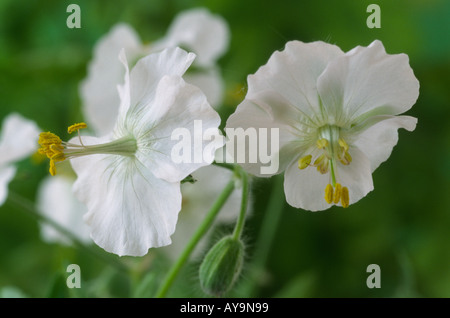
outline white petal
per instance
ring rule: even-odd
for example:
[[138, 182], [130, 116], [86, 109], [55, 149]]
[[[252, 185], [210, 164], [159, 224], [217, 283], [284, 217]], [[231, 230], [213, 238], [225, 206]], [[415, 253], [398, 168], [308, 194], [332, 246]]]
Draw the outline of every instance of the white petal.
[[398, 141], [398, 129], [403, 128], [409, 131], [414, 131], [418, 119], [407, 116], [389, 116], [388, 118], [383, 120], [372, 126], [358, 135], [357, 140], [353, 142], [353, 145], [362, 151], [370, 159], [372, 172], [383, 162], [387, 160]]
[[[192, 63], [195, 58], [195, 54], [187, 52], [177, 47], [165, 49], [161, 52], [151, 54], [139, 60], [130, 72], [130, 107], [136, 112], [140, 111], [141, 108], [146, 106], [154, 97], [156, 88], [161, 79], [165, 76], [182, 76]], [[124, 109], [120, 112], [127, 111], [129, 109]]]
[[[331, 178], [329, 173], [323, 175], [312, 166], [302, 170], [298, 169], [296, 160], [295, 159], [287, 169], [285, 175], [284, 188], [287, 202], [294, 207], [312, 211], [316, 211], [328, 209], [331, 205], [326, 202], [324, 198], [325, 190], [326, 185], [331, 183]], [[351, 148], [352, 161], [350, 165], [346, 166], [338, 163], [336, 168], [337, 182], [349, 189], [350, 204], [357, 202], [373, 189], [373, 184], [370, 166], [370, 162], [364, 154], [357, 149]]]
[[[301, 153], [302, 144], [297, 142], [293, 120], [295, 120], [291, 111], [292, 107], [280, 96], [274, 95], [270, 96], [270, 93], [262, 92], [254, 99], [246, 99], [238, 106], [236, 110], [227, 120], [226, 129], [227, 136], [230, 141], [227, 142], [226, 149], [231, 158], [248, 172], [260, 177], [267, 177], [283, 172], [292, 159]], [[277, 167], [272, 173], [267, 173], [261, 168], [270, 166]], [[263, 151], [259, 146], [260, 143], [267, 145], [267, 151]], [[244, 134], [251, 136], [256, 136], [257, 139], [250, 137], [243, 139]], [[238, 157], [244, 153], [245, 154], [244, 161]], [[268, 155], [270, 159], [263, 160], [263, 155]]]
[[[214, 152], [224, 144], [218, 129], [220, 122], [220, 117], [208, 103], [204, 94], [196, 87], [186, 83], [180, 76], [166, 76], [160, 82], [156, 90], [155, 99], [142, 114], [142, 118], [137, 118], [133, 113], [129, 115], [129, 121], [135, 122], [134, 134], [137, 138], [140, 149], [138, 156], [157, 177], [172, 182], [180, 181], [192, 172], [201, 167], [210, 164], [214, 159]], [[178, 144], [190, 155], [184, 160], [173, 160], [172, 151]], [[186, 131], [187, 136], [175, 136], [172, 141], [172, 134], [180, 130]], [[209, 131], [215, 136], [208, 141], [205, 135]], [[148, 145], [140, 143], [140, 140], [148, 140]]]
[[181, 12], [172, 23], [169, 29], [167, 36], [154, 44], [153, 49], [179, 46], [193, 52], [199, 56], [196, 61], [197, 65], [208, 66], [213, 64], [224, 54], [228, 48], [229, 42], [229, 31], [227, 23], [221, 16], [211, 14], [207, 9], [197, 8]]
[[313, 166], [302, 170], [298, 169], [298, 159], [294, 159], [286, 170], [284, 178], [284, 189], [287, 203], [294, 207], [312, 211], [325, 210], [331, 206], [324, 200], [324, 190], [327, 184], [330, 183], [330, 177], [328, 174], [322, 175]]
[[112, 131], [116, 121], [120, 102], [117, 90], [117, 85], [123, 83], [124, 69], [118, 58], [120, 50], [124, 49], [129, 59], [133, 60], [138, 56], [142, 46], [139, 38], [135, 31], [127, 24], [120, 23], [112, 28], [110, 32], [100, 40], [94, 49], [93, 59], [89, 64], [87, 78], [83, 80], [80, 86], [80, 94], [83, 104], [83, 112], [87, 122], [94, 130], [97, 135], [104, 135]]
[[16, 173], [16, 169], [14, 166], [10, 165], [8, 166], [4, 166], [0, 167], [0, 206], [3, 205], [7, 198], [8, 194], [8, 186], [10, 182], [14, 177]]
[[9, 163], [20, 160], [30, 155], [37, 150], [38, 146], [37, 142], [39, 137], [40, 130], [37, 126], [34, 121], [27, 119], [16, 113], [12, 113], [5, 118], [2, 125], [2, 129], [0, 139], [0, 150], [1, 154], [0, 159], [0, 165], [8, 164]]
[[[255, 74], [248, 77], [248, 92], [246, 98], [253, 99], [254, 95], [262, 91], [269, 91], [272, 96], [280, 95], [293, 107], [297, 108], [298, 112], [307, 117], [313, 118], [320, 113], [320, 109], [316, 84], [317, 79], [324, 70], [330, 61], [344, 54], [337, 46], [322, 42], [305, 43], [298, 41], [292, 41], [287, 43], [284, 51], [273, 53], [267, 64], [261, 67]], [[269, 105], [272, 107], [278, 107], [275, 105]]]
[[78, 176], [77, 180], [74, 185], [74, 190], [77, 196], [89, 208], [84, 220], [91, 226], [91, 237], [98, 245], [107, 251], [119, 255], [141, 256], [146, 254], [149, 248], [165, 246], [171, 243], [170, 236], [174, 233], [178, 213], [181, 208], [180, 183], [170, 183], [157, 178], [137, 160], [127, 157], [108, 155], [92, 155], [71, 160], [72, 165]]
[[352, 157], [352, 162], [348, 165], [343, 165], [339, 162], [337, 163], [336, 174], [337, 182], [348, 188], [350, 201], [349, 204], [355, 203], [367, 195], [367, 194], [374, 189], [371, 171], [370, 161], [364, 153], [355, 148], [351, 147], [349, 151]]
[[410, 109], [417, 99], [419, 92], [419, 84], [409, 64], [408, 56], [404, 54], [398, 54], [392, 55], [386, 54], [384, 47], [380, 41], [375, 41], [367, 47], [357, 47], [341, 57], [331, 61], [316, 83], [325, 109], [329, 110], [330, 119], [340, 124], [345, 124], [339, 122], [342, 118], [347, 119], [346, 124], [352, 124], [358, 117], [370, 112], [374, 112], [378, 115], [394, 115], [402, 113]]
[[[39, 212], [68, 230], [84, 243], [91, 243], [89, 227], [83, 221], [83, 215], [87, 212], [87, 208], [79, 201], [76, 198], [72, 190], [73, 183], [75, 178], [68, 177], [61, 175], [49, 177], [44, 179], [38, 189], [37, 204]], [[51, 226], [46, 224], [41, 224], [41, 234], [43, 239], [48, 242], [54, 242], [66, 244], [70, 244], [70, 240], [65, 236]]]

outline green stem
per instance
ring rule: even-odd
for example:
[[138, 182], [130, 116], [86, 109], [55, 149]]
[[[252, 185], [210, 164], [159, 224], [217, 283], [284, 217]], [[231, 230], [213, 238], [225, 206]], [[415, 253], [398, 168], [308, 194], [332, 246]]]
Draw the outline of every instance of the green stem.
[[235, 168], [236, 166], [232, 164], [226, 163], [222, 163], [214, 161], [212, 164], [219, 167], [225, 168], [230, 170], [235, 171]]
[[250, 268], [249, 272], [251, 276], [249, 280], [249, 285], [245, 286], [244, 294], [251, 297], [254, 293], [259, 279], [263, 275], [267, 261], [278, 226], [280, 221], [285, 200], [284, 194], [283, 179], [282, 175], [275, 175], [271, 193], [269, 200], [260, 229], [255, 246], [256, 248]]
[[248, 174], [241, 168], [239, 168], [240, 175], [240, 179], [242, 183], [242, 195], [240, 211], [239, 217], [234, 230], [233, 235], [233, 239], [236, 240], [240, 239], [240, 237], [242, 233], [245, 221], [245, 216], [247, 211], [248, 201], [249, 190], [248, 181]]
[[163, 283], [158, 291], [156, 295], [157, 298], [163, 298], [174, 281], [179, 272], [188, 259], [190, 255], [200, 240], [208, 230], [211, 226], [216, 216], [226, 202], [233, 191], [235, 186], [235, 180], [230, 180], [211, 208], [204, 220], [192, 237], [178, 259], [174, 264], [167, 275]]
[[26, 198], [14, 192], [10, 191], [8, 196], [8, 200], [15, 205], [21, 207], [23, 211], [27, 212], [31, 216], [39, 222], [43, 222], [51, 226], [59, 232], [71, 240], [75, 246], [84, 251], [100, 259], [113, 266], [117, 269], [122, 272], [128, 272], [128, 268], [121, 263], [103, 254], [99, 253], [94, 249], [86, 245], [75, 236], [74, 234], [64, 227], [42, 214], [37, 212], [33, 202]]

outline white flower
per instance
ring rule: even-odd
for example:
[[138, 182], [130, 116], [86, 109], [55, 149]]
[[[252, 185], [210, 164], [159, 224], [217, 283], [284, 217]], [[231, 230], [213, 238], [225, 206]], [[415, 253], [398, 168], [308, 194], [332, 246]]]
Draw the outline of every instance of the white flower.
[[196, 70], [182, 76], [187, 82], [200, 88], [206, 95], [210, 104], [215, 107], [221, 103], [223, 92], [223, 84], [219, 69], [216, 64], [218, 58], [222, 56], [228, 47], [229, 39], [229, 33], [227, 24], [220, 16], [214, 15], [204, 9], [193, 9], [180, 13], [174, 20], [165, 37], [149, 45], [144, 45], [132, 27], [124, 23], [116, 24], [108, 34], [99, 41], [94, 50], [93, 58], [89, 65], [87, 77], [80, 85], [80, 93], [83, 104], [83, 111], [89, 120], [88, 124], [92, 127], [98, 136], [110, 133], [115, 124], [120, 102], [116, 87], [117, 83], [122, 83], [124, 71], [117, 57], [121, 49], [125, 49], [130, 67], [140, 58], [148, 54], [160, 51], [170, 47], [182, 47], [196, 54], [197, 58], [194, 64]]
[[[322, 42], [305, 43], [294, 41], [287, 43], [284, 51], [274, 53], [266, 65], [261, 67], [255, 74], [248, 77], [248, 92], [245, 99], [227, 122], [227, 127], [255, 127], [278, 128], [280, 133], [279, 150], [274, 156], [279, 156], [280, 166], [279, 172], [285, 171], [284, 187], [287, 201], [292, 206], [314, 211], [327, 209], [332, 204], [347, 206], [358, 201], [373, 189], [372, 172], [389, 157], [398, 140], [398, 128], [414, 131], [417, 119], [407, 116], [395, 116], [409, 110], [418, 98], [419, 84], [410, 67], [408, 56], [404, 54], [388, 55], [380, 41], [375, 41], [367, 47], [357, 47], [346, 53], [336, 46]], [[260, 164], [243, 164], [249, 172], [262, 176], [259, 172]]]
[[214, 65], [219, 58], [225, 53], [228, 48], [229, 40], [229, 31], [226, 21], [220, 16], [212, 14], [204, 8], [196, 8], [188, 10], [182, 12], [176, 16], [165, 37], [153, 44], [154, 48], [158, 50], [168, 47], [181, 46], [190, 51], [194, 52], [198, 56], [196, 60], [196, 65], [206, 67]]
[[39, 131], [38, 127], [33, 121], [26, 119], [20, 115], [15, 113], [12, 113], [5, 118], [2, 125], [2, 129], [0, 137], [0, 206], [4, 203], [8, 194], [8, 184], [14, 177], [16, 173], [16, 168], [13, 163], [29, 156], [37, 150], [37, 138]]
[[[121, 255], [143, 256], [152, 247], [164, 246], [171, 243], [170, 236], [174, 233], [178, 213], [181, 207], [180, 181], [197, 169], [212, 162], [217, 148], [217, 143], [207, 148], [210, 152], [203, 151], [205, 145], [203, 141], [199, 144], [186, 141], [194, 157], [201, 150], [202, 162], [184, 163], [174, 163], [171, 159], [171, 148], [180, 142], [171, 139], [172, 131], [177, 128], [185, 128], [194, 135], [194, 120], [201, 120], [204, 128], [213, 130], [219, 135], [220, 116], [209, 105], [203, 93], [196, 87], [186, 83], [181, 77], [194, 60], [195, 55], [178, 48], [171, 48], [158, 53], [151, 54], [138, 61], [130, 73], [128, 69], [128, 63], [122, 50], [120, 58], [125, 68], [125, 83], [118, 88], [121, 102], [116, 125], [112, 133], [103, 137], [81, 137], [72, 139], [69, 143], [64, 143], [56, 135], [49, 133], [42, 133], [40, 139], [41, 151], [51, 159], [50, 172], [54, 175], [56, 171], [55, 164], [64, 159], [71, 159], [72, 166], [78, 176], [74, 186], [75, 195], [89, 208], [85, 220], [91, 229], [91, 238], [106, 251]], [[84, 123], [69, 127], [69, 132], [87, 127]]]

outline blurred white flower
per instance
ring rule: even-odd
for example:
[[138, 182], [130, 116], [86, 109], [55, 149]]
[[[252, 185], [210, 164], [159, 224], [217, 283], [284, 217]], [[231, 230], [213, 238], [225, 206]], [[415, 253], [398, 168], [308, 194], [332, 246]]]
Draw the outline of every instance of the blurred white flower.
[[104, 135], [111, 132], [115, 124], [120, 102], [116, 87], [118, 83], [122, 83], [124, 71], [122, 66], [116, 58], [123, 47], [128, 58], [129, 67], [133, 66], [138, 59], [150, 53], [173, 47], [181, 47], [198, 55], [192, 67], [183, 77], [187, 82], [199, 87], [206, 95], [209, 102], [214, 108], [221, 103], [224, 85], [216, 61], [227, 51], [229, 40], [229, 33], [228, 26], [224, 19], [217, 15], [213, 15], [205, 9], [192, 9], [180, 13], [174, 20], [165, 37], [149, 45], [142, 44], [138, 36], [131, 26], [121, 23], [114, 26], [107, 35], [100, 39], [94, 49], [93, 58], [89, 65], [87, 77], [80, 85], [80, 94], [82, 98], [84, 112], [89, 124], [98, 136]]
[[[87, 211], [86, 206], [79, 201], [74, 195], [72, 189], [76, 177], [69, 174], [59, 174], [57, 175], [44, 178], [38, 189], [37, 196], [37, 208], [39, 212], [47, 218], [52, 220], [72, 233], [76, 238], [85, 243], [91, 243], [89, 232], [89, 227], [83, 221], [83, 216]], [[41, 236], [44, 241], [51, 243], [59, 243], [67, 245], [72, 244], [71, 240], [54, 228], [46, 223], [41, 223]]]
[[[280, 128], [279, 151], [274, 155], [279, 157], [280, 167], [278, 173], [285, 171], [284, 189], [287, 201], [292, 206], [314, 211], [327, 209], [332, 204], [347, 206], [358, 201], [373, 189], [372, 172], [389, 157], [398, 140], [398, 128], [414, 131], [417, 121], [414, 117], [396, 116], [410, 109], [419, 96], [419, 84], [409, 64], [408, 56], [404, 54], [388, 55], [380, 41], [375, 41], [367, 47], [357, 47], [346, 53], [342, 52], [339, 47], [322, 42], [305, 43], [293, 41], [287, 43], [284, 51], [274, 53], [266, 65], [261, 67], [255, 74], [248, 77], [248, 92], [245, 99], [237, 108], [236, 112], [228, 119], [227, 127], [253, 127]], [[260, 176], [260, 163], [242, 165], [252, 173]]]
[[[179, 257], [189, 239], [191, 238], [222, 191], [233, 176], [233, 172], [227, 169], [211, 165], [203, 167], [191, 174], [196, 181], [194, 184], [186, 183], [181, 185], [182, 198], [182, 208], [179, 214], [177, 229], [172, 238], [172, 244], [159, 250], [166, 254], [170, 259], [174, 260]], [[214, 222], [215, 225], [222, 224], [231, 224], [237, 220], [240, 210], [242, 195], [241, 189], [235, 189], [221, 209]], [[200, 255], [207, 243], [213, 228], [213, 227], [198, 244], [191, 257], [196, 257]], [[250, 195], [246, 217], [248, 217], [252, 201]]]
[[33, 121], [26, 119], [22, 116], [16, 113], [12, 113], [6, 117], [3, 121], [1, 129], [0, 142], [0, 205], [3, 205], [8, 195], [8, 187], [9, 183], [14, 177], [16, 173], [16, 168], [14, 163], [27, 157], [37, 150], [37, 137], [39, 133], [39, 129]]
[[[119, 87], [120, 107], [116, 125], [112, 133], [102, 137], [82, 137], [74, 138], [69, 142], [62, 142], [59, 137], [49, 132], [40, 134], [41, 152], [50, 158], [50, 172], [53, 176], [56, 172], [55, 164], [66, 159], [71, 159], [72, 166], [78, 176], [73, 188], [77, 196], [89, 209], [84, 219], [90, 227], [92, 239], [106, 251], [120, 255], [140, 256], [146, 254], [149, 248], [165, 246], [171, 243], [170, 237], [174, 231], [181, 205], [180, 181], [197, 169], [212, 162], [217, 147], [221, 146], [216, 143], [208, 147], [209, 153], [205, 150], [204, 140], [192, 143], [191, 140], [182, 140], [191, 151], [194, 157], [200, 152], [201, 161], [175, 163], [171, 159], [173, 145], [181, 143], [170, 138], [175, 129], [182, 128], [194, 135], [194, 121], [201, 120], [204, 128], [212, 130], [219, 136], [220, 117], [209, 105], [203, 93], [196, 87], [186, 83], [181, 77], [194, 60], [195, 55], [178, 48], [170, 48], [158, 53], [151, 54], [139, 60], [130, 73], [124, 51], [121, 52], [120, 59], [125, 69], [125, 80], [123, 85]], [[87, 126], [82, 123], [69, 127], [69, 133]]]

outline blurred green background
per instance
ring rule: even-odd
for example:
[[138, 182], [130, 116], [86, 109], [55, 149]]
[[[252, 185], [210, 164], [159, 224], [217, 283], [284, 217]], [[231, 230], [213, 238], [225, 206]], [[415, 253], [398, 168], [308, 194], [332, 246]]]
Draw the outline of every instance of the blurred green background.
[[[273, 222], [274, 239], [262, 247], [258, 237], [271, 237], [262, 226], [265, 217], [273, 217], [267, 207], [268, 199], [277, 184], [273, 179], [252, 181], [254, 212], [246, 225], [247, 259], [243, 274], [231, 296], [282, 297], [450, 297], [450, 2], [446, 0], [327, 0], [307, 1], [217, 0], [213, 1], [175, 0], [102, 1], [98, 0], [73, 1], [1, 0], [0, 8], [0, 120], [13, 111], [35, 120], [42, 129], [63, 133], [67, 126], [81, 119], [78, 84], [86, 75], [86, 68], [96, 41], [118, 22], [123, 21], [133, 26], [144, 42], [151, 42], [162, 37], [176, 14], [190, 8], [205, 7], [225, 18], [230, 27], [231, 39], [229, 50], [219, 61], [227, 87], [227, 98], [221, 112], [223, 123], [242, 97], [239, 93], [246, 84], [246, 76], [253, 73], [264, 64], [275, 50], [281, 50], [287, 41], [297, 39], [305, 42], [321, 40], [336, 44], [346, 51], [358, 45], [369, 45], [375, 38], [382, 41], [388, 53], [406, 53], [421, 85], [419, 100], [407, 114], [419, 118], [415, 132], [400, 131], [400, 139], [389, 160], [381, 165], [373, 175], [375, 190], [348, 209], [335, 208], [315, 213], [294, 209], [284, 203], [278, 224]], [[78, 248], [45, 243], [40, 239], [38, 221], [9, 200], [0, 210], [0, 292], [4, 295], [24, 295], [28, 297], [126, 297], [151, 295], [160, 277], [166, 273], [167, 265], [151, 253], [143, 258], [115, 257], [94, 246], [95, 255]], [[47, 164], [25, 159], [19, 163], [18, 173], [9, 189], [34, 201], [39, 183], [48, 173]], [[168, 294], [175, 297], [205, 297], [197, 283], [197, 263], [185, 267]], [[82, 271], [82, 288], [69, 290], [65, 285], [67, 264], [79, 264]], [[258, 249], [268, 250], [265, 272], [254, 281], [250, 268], [253, 256]], [[75, 2], [81, 7], [81, 29], [66, 28], [66, 7]], [[373, 2], [381, 6], [381, 29], [370, 29], [366, 26], [367, 6]], [[368, 264], [378, 264], [381, 269], [381, 289], [369, 289], [366, 285]], [[107, 256], [132, 268], [132, 273], [123, 272], [98, 256]], [[249, 284], [253, 284], [253, 294], [245, 294]]]

